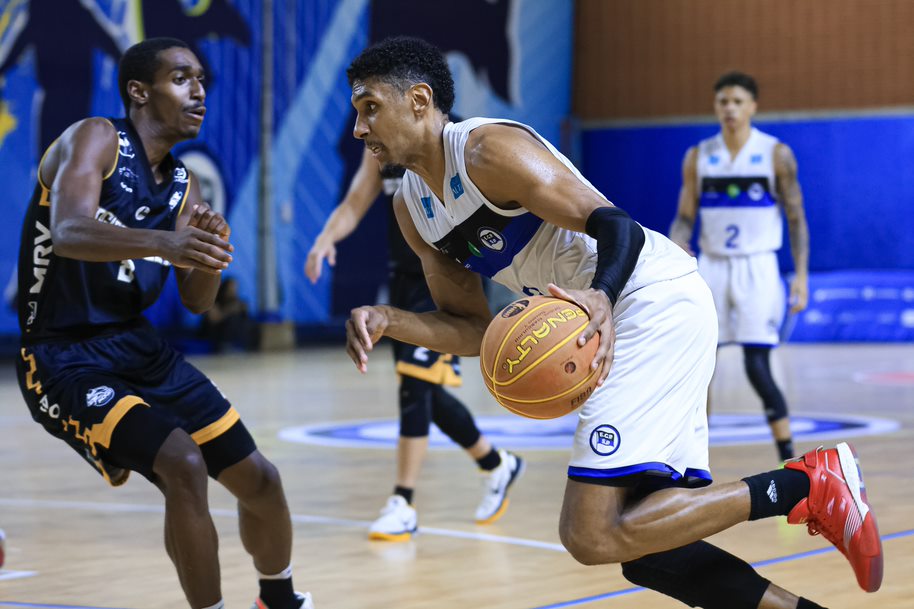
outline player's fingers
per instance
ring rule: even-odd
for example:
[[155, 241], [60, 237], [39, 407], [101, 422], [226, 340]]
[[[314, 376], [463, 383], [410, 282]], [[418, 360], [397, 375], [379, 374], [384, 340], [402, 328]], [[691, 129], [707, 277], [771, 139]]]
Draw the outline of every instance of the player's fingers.
[[321, 259], [320, 255], [312, 250], [308, 255], [305, 263], [304, 270], [306, 276], [313, 284], [317, 282], [321, 274]]
[[563, 289], [552, 283], [547, 284], [547, 289], [550, 295], [556, 298], [558, 298], [579, 304], [567, 291]]
[[367, 369], [367, 355], [362, 348], [358, 338], [358, 332], [352, 319], [346, 320], [347, 344], [346, 351], [350, 358], [356, 366], [359, 371], [364, 373]]
[[615, 335], [614, 329], [610, 321], [603, 329], [600, 335], [600, 344], [594, 361], [596, 364], [595, 370], [599, 370], [598, 386], [602, 385], [609, 373], [612, 366], [614, 353]]
[[198, 241], [208, 245], [213, 246], [226, 252], [226, 254], [234, 249], [232, 245], [217, 235], [199, 229], [195, 229], [194, 236]]
[[209, 252], [198, 250], [193, 250], [187, 253], [186, 259], [191, 267], [213, 273], [220, 272], [226, 268], [232, 259], [229, 255], [227, 260], [220, 259], [211, 254], [221, 253], [223, 255], [228, 255], [221, 251], [213, 247]]
[[367, 353], [373, 349], [373, 342], [368, 328], [369, 314], [366, 309], [356, 309], [353, 313], [351, 317], [356, 335], [363, 350]]
[[334, 267], [336, 266], [336, 252], [335, 247], [331, 247], [327, 254], [327, 259], [329, 266]]

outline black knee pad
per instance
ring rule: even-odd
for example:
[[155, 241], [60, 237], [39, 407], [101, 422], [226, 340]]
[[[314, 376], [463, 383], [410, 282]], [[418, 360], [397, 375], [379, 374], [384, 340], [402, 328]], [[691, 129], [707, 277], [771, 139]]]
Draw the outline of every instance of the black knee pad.
[[399, 391], [400, 425], [400, 436], [412, 438], [424, 437], [428, 436], [432, 417], [432, 405], [434, 398], [434, 392], [438, 385], [412, 377], [403, 375], [401, 379]]
[[787, 405], [782, 393], [775, 383], [771, 372], [769, 359], [771, 348], [762, 346], [744, 346], [744, 363], [746, 372], [751, 384], [763, 402], [766, 417], [769, 422], [776, 421], [788, 416]]
[[476, 425], [472, 415], [465, 405], [448, 392], [441, 386], [434, 386], [434, 399], [432, 405], [432, 419], [438, 428], [456, 443], [465, 449], [474, 445], [481, 438], [481, 433]]
[[699, 541], [677, 549], [645, 556], [633, 561], [622, 563], [623, 574], [630, 582], [670, 596], [691, 607], [700, 607], [704, 609], [756, 609], [770, 583], [768, 579], [763, 578], [745, 561], [704, 541]]
[[243, 423], [239, 419], [226, 432], [199, 446], [207, 467], [208, 475], [215, 480], [226, 469], [240, 462], [252, 454], [256, 449], [256, 443]]

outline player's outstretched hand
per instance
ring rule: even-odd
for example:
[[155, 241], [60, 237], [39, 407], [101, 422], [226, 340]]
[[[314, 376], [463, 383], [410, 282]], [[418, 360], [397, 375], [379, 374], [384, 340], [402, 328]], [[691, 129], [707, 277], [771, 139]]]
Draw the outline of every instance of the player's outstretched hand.
[[326, 259], [330, 266], [334, 267], [336, 263], [336, 251], [335, 246], [331, 241], [323, 239], [319, 237], [315, 242], [308, 254], [305, 265], [305, 274], [312, 283], [316, 283], [321, 276], [323, 259]]
[[189, 221], [189, 225], [218, 236], [227, 242], [230, 236], [231, 232], [229, 224], [222, 214], [216, 212], [206, 205], [194, 205], [191, 217]]
[[355, 364], [358, 370], [364, 374], [367, 370], [368, 353], [382, 336], [388, 325], [389, 321], [382, 307], [364, 306], [352, 310], [350, 318], [346, 323], [347, 347], [347, 353]]
[[602, 385], [610, 370], [613, 359], [615, 335], [612, 312], [612, 306], [606, 293], [601, 290], [594, 289], [580, 290], [560, 288], [554, 284], [548, 284], [548, 288], [551, 296], [576, 303], [583, 308], [590, 318], [590, 322], [578, 338], [578, 344], [582, 346], [598, 333], [600, 342], [591, 365], [592, 369], [597, 370], [602, 366], [597, 385]]

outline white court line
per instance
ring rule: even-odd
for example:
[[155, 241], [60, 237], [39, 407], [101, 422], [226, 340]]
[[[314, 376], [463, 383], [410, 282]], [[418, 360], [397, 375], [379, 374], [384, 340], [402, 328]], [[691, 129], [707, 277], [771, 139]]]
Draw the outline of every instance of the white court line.
[[[12, 570], [0, 569], [0, 581], [6, 581], [10, 580], [26, 578], [31, 577], [38, 575], [38, 571], [20, 571]], [[4, 604], [1, 601], [0, 604]]]
[[[47, 500], [25, 499], [0, 499], [0, 505], [13, 508], [62, 510], [75, 510], [114, 513], [149, 513], [164, 514], [164, 506], [159, 505]], [[520, 538], [482, 533], [469, 532], [432, 527], [420, 526], [419, 534], [482, 541], [564, 552], [564, 547], [559, 544]], [[372, 523], [367, 521], [301, 514], [292, 514], [291, 518], [293, 522], [308, 524], [324, 524], [366, 530]], [[237, 518], [237, 511], [228, 509], [210, 509], [212, 516]]]

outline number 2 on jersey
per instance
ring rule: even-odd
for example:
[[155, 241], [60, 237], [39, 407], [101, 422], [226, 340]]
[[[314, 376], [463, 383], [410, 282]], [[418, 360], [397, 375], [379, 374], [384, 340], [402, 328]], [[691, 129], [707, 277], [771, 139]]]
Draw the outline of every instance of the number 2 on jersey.
[[740, 231], [738, 225], [728, 225], [725, 229], [728, 235], [728, 237], [725, 243], [725, 247], [729, 249], [733, 249], [739, 247], [736, 241], [739, 235]]

